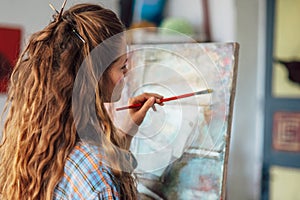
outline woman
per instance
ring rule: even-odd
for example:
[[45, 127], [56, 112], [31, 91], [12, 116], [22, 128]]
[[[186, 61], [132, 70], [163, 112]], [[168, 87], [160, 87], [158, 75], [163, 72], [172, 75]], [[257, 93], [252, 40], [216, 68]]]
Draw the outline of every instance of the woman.
[[[137, 194], [134, 178], [131, 173], [134, 167], [134, 160], [129, 151], [130, 142], [136, 131], [136, 126], [141, 124], [149, 108], [158, 103], [161, 96], [156, 94], [143, 94], [130, 100], [130, 103], [143, 103], [142, 108], [130, 110], [131, 122], [127, 134], [115, 128], [105, 108], [104, 103], [119, 100], [122, 87], [122, 81], [127, 71], [126, 65], [127, 57], [124, 53], [124, 46], [123, 25], [113, 12], [98, 5], [86, 4], [78, 4], [63, 13], [63, 9], [54, 16], [54, 21], [41, 31], [33, 34], [27, 46], [21, 55], [14, 69], [11, 80], [7, 103], [9, 110], [5, 123], [3, 133], [3, 140], [0, 150], [0, 194], [2, 200], [23, 199], [29, 200], [54, 199], [137, 199]], [[98, 49], [96, 57], [92, 55], [94, 49]], [[115, 35], [119, 36], [111, 40]]]

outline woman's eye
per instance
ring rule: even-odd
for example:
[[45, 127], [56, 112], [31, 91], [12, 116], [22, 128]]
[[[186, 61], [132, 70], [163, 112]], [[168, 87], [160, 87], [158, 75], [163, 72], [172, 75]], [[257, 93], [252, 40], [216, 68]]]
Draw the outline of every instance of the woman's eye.
[[127, 63], [125, 66], [124, 64], [121, 68], [122, 70], [127, 69]]

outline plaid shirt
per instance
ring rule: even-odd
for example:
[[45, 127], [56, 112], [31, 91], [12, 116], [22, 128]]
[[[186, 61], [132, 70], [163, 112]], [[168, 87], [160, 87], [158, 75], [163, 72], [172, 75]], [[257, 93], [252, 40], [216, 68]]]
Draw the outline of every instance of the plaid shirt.
[[90, 146], [84, 145], [82, 143], [78, 143], [74, 149], [68, 157], [64, 169], [64, 174], [61, 180], [56, 187], [54, 191], [53, 200], [93, 200], [97, 199], [114, 200], [120, 200], [120, 195], [117, 184], [115, 184], [113, 175], [110, 169], [103, 164], [99, 151], [95, 151], [95, 149], [91, 149]]

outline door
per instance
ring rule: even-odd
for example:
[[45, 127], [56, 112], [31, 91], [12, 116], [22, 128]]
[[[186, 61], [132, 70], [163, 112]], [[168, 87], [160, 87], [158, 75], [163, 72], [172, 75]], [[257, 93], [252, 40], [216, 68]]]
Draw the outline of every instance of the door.
[[300, 79], [300, 41], [299, 33], [300, 31], [300, 25], [299, 21], [300, 17], [300, 0], [267, 0], [267, 20], [266, 71], [265, 98], [265, 108], [264, 147], [263, 158], [262, 181], [262, 193], [261, 198], [265, 200], [269, 199], [274, 200], [284, 199], [289, 200], [300, 199], [300, 191], [298, 188], [300, 181]]

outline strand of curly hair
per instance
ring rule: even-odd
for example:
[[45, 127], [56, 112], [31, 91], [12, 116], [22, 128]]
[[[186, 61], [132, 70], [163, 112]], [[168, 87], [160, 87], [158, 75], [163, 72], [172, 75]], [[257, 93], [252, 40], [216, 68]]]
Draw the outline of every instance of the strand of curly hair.
[[[87, 124], [88, 111], [84, 110], [85, 115], [74, 117], [72, 111], [72, 94], [74, 82], [80, 65], [89, 54], [93, 48], [106, 39], [123, 31], [123, 26], [113, 12], [97, 5], [87, 4], [79, 4], [64, 12], [62, 16], [64, 20], [55, 20], [41, 31], [32, 35], [27, 46], [21, 55], [15, 67], [11, 78], [6, 107], [8, 111], [3, 130], [3, 139], [0, 149], [0, 194], [2, 200], [21, 199], [32, 200], [51, 199], [55, 187], [63, 175], [64, 166], [67, 157], [79, 139], [76, 128], [76, 123]], [[105, 144], [104, 146], [112, 160], [114, 174], [120, 181], [121, 194], [123, 199], [136, 199], [136, 187], [135, 182], [130, 173], [122, 172], [118, 159], [119, 154], [113, 146], [124, 148], [124, 139], [117, 132], [103, 104], [100, 87], [95, 92], [95, 105], [100, 126], [105, 134], [106, 139], [115, 145]], [[75, 24], [77, 31], [86, 42], [85, 44], [71, 32]], [[78, 103], [79, 110], [81, 104], [85, 103], [86, 98]], [[81, 89], [85, 88], [84, 82]]]

